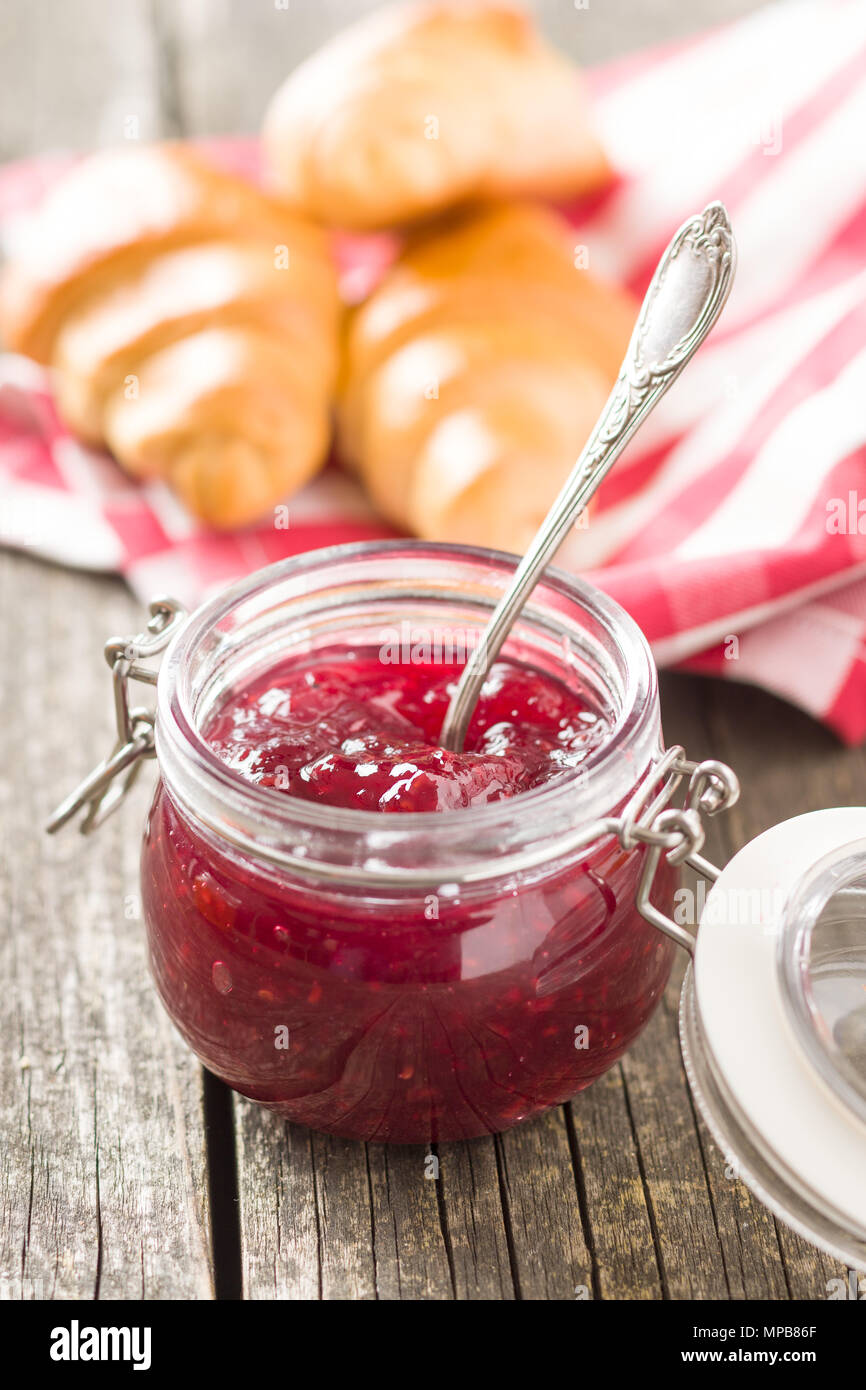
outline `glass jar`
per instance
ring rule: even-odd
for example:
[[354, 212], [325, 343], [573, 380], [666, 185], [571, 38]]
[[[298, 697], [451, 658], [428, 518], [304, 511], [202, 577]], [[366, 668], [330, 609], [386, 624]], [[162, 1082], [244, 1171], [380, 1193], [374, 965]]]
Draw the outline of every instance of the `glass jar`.
[[[222, 701], [293, 657], [359, 653], [405, 632], [437, 641], [478, 635], [513, 573], [514, 558], [487, 551], [402, 541], [335, 548], [277, 564], [216, 597], [189, 619], [170, 599], [154, 599], [146, 632], [107, 643], [117, 719], [117, 747], [56, 810], [47, 828], [55, 831], [83, 810], [82, 831], [92, 830], [110, 813], [147, 757], [158, 757], [161, 776], [147, 824], [142, 859], [143, 896], [153, 972], [168, 1012], [205, 1064], [235, 1088], [306, 1125], [354, 1138], [425, 1142], [495, 1132], [569, 1098], [610, 1067], [640, 1033], [665, 987], [675, 943], [692, 956], [681, 994], [679, 1037], [694, 1100], [732, 1168], [788, 1225], [855, 1269], [866, 1261], [866, 1009], [866, 807], [832, 807], [783, 821], [749, 842], [720, 870], [703, 858], [704, 819], [736, 803], [736, 773], [719, 761], [690, 762], [679, 746], [663, 750], [654, 664], [639, 630], [614, 603], [580, 580], [549, 570], [509, 638], [504, 654], [561, 681], [606, 716], [604, 736], [577, 770], [510, 800], [448, 812], [386, 814], [322, 806], [245, 782], [216, 756], [201, 733]], [[712, 882], [695, 936], [670, 915], [682, 862]], [[130, 704], [131, 682], [158, 683], [148, 661], [166, 650], [155, 710]]]
[[[651, 774], [662, 750], [656, 671], [641, 632], [618, 606], [583, 581], [550, 571], [510, 636], [506, 654], [587, 693], [609, 719], [610, 731], [578, 771], [513, 799], [454, 811], [392, 815], [318, 805], [246, 783], [220, 761], [201, 732], [225, 696], [286, 659], [379, 646], [385, 633], [422, 633], [468, 643], [480, 632], [513, 572], [513, 559], [486, 551], [399, 541], [343, 547], [291, 559], [257, 573], [206, 603], [176, 636], [160, 671], [156, 728], [160, 780], [148, 819], [142, 856], [142, 895], [154, 979], [172, 1020], [207, 1067], [234, 1088], [299, 1123], [355, 1139], [424, 1143], [494, 1133], [571, 1097], [610, 1067], [641, 1032], [660, 998], [671, 968], [674, 944], [641, 916], [635, 904], [648, 847], [636, 842], [625, 848], [609, 826]], [[669, 915], [679, 872], [664, 859], [655, 873], [653, 903]]]

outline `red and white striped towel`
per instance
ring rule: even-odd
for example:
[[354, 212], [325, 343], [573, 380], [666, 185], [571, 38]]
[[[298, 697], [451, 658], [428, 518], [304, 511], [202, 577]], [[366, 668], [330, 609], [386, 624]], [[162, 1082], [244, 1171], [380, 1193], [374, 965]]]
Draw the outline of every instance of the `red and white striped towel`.
[[[640, 294], [675, 226], [714, 197], [726, 202], [739, 244], [739, 270], [732, 297], [714, 334], [607, 481], [591, 524], [578, 538], [591, 578], [630, 610], [653, 643], [658, 660], [761, 684], [794, 701], [854, 742], [866, 737], [866, 0], [787, 0], [697, 39], [639, 55], [592, 73], [601, 133], [621, 178], [602, 197], [569, 211], [592, 268], [618, 277]], [[227, 536], [206, 532], [161, 486], [136, 487], [107, 459], [72, 440], [55, 417], [47, 377], [21, 359], [5, 358], [0, 371], [0, 540], [71, 565], [121, 572], [141, 598], [168, 590], [189, 604], [242, 573], [289, 554], [331, 543], [390, 535], [351, 480], [332, 468], [292, 501], [289, 530], [267, 525]], [[52, 158], [0, 170], [0, 224], [7, 232], [63, 166]], [[388, 242], [353, 240], [344, 249], [356, 291], [374, 273]], [[257, 153], [252, 141], [211, 143], [213, 154], [254, 175]]]

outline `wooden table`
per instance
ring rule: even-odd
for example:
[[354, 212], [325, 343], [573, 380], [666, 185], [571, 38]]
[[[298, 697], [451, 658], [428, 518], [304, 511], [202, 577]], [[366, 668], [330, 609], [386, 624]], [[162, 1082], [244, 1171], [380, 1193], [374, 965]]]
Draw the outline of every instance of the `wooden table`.
[[[845, 1272], [779, 1223], [731, 1177], [695, 1111], [684, 1077], [675, 1030], [681, 961], [661, 1009], [625, 1061], [572, 1103], [501, 1136], [439, 1147], [440, 1181], [425, 1180], [423, 1149], [343, 1143], [287, 1124], [236, 1097], [203, 1071], [167, 1023], [148, 978], [138, 892], [138, 849], [148, 790], [142, 787], [96, 838], [84, 842], [72, 831], [51, 840], [38, 831], [53, 803], [104, 751], [110, 737], [109, 697], [101, 647], [108, 634], [138, 629], [140, 613], [121, 583], [0, 554], [2, 718], [2, 957], [0, 1107], [3, 1141], [0, 1237], [0, 1295], [29, 1298], [559, 1299], [825, 1298], [828, 1280]], [[288, 65], [359, 5], [293, 0], [287, 14], [270, 3], [115, 3], [7, 0], [2, 20], [7, 72], [0, 86], [2, 155], [116, 139], [124, 119], [138, 117], [141, 135], [254, 127], [266, 96]], [[748, 838], [782, 817], [826, 805], [862, 802], [866, 753], [846, 750], [800, 713], [755, 690], [673, 675], [663, 678], [667, 736], [695, 757], [719, 756], [738, 768], [745, 788], [741, 806], [713, 828], [708, 853], [721, 863]], [[592, 59], [750, 7], [721, 0], [688, 5], [599, 0], [580, 13], [564, 2], [540, 6], [551, 31]]]

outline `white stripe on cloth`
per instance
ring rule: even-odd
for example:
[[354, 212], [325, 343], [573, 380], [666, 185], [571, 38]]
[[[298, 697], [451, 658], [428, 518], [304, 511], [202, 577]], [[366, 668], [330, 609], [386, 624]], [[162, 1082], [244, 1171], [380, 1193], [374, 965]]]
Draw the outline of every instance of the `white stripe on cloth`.
[[782, 549], [800, 530], [821, 491], [824, 481], [836, 465], [866, 440], [866, 348], [849, 362], [830, 385], [806, 398], [790, 411], [760, 448], [749, 467], [706, 521], [695, 529], [675, 548], [675, 558], [685, 560], [710, 555], [721, 557], [751, 550]]
[[[829, 576], [772, 600], [716, 618], [700, 626], [682, 630], [667, 637], [655, 639], [651, 644], [655, 658], [660, 666], [674, 665], [724, 642], [731, 634], [740, 637], [750, 630], [760, 628], [786, 613], [798, 611], [820, 597], [844, 589], [866, 574], [866, 564]], [[801, 648], [801, 682], [806, 688], [811, 685], [811, 663], [803, 664]], [[768, 669], [772, 670], [772, 663], [768, 663]]]
[[[638, 438], [617, 467], [621, 469], [637, 464], [647, 455], [683, 434], [714, 409], [720, 409], [771, 363], [791, 332], [797, 333], [801, 317], [812, 319], [812, 306], [821, 302], [825, 292], [795, 305], [787, 303], [731, 336], [710, 336], [688, 367], [687, 381], [671, 390], [642, 427]], [[855, 276], [838, 299], [838, 320], [850, 307], [847, 296], [856, 294], [857, 281]]]
[[[746, 377], [734, 396], [709, 409], [688, 434], [666, 456], [654, 475], [636, 494], [593, 517], [588, 528], [581, 534], [579, 551], [582, 567], [595, 568], [633, 537], [643, 533], [686, 485], [716, 466], [743, 438], [773, 394], [866, 291], [866, 270], [847, 281], [784, 312], [778, 320], [773, 352], [768, 353], [761, 368]], [[685, 380], [672, 389], [685, 394], [690, 388]]]
[[181, 550], [169, 550], [140, 558], [127, 566], [124, 573], [126, 581], [133, 593], [143, 604], [147, 604], [156, 594], [168, 594], [192, 611], [214, 593], [224, 589], [227, 582], [239, 577], [237, 573], [221, 577], [211, 585], [205, 584], [196, 563]]
[[687, 214], [718, 195], [719, 186], [758, 147], [765, 151], [760, 177], [781, 160], [770, 156], [784, 153], [784, 122], [840, 71], [866, 40], [866, 7], [858, 2], [834, 6], [833, 23], [829, 23], [831, 4], [803, 0], [783, 8], [771, 5], [634, 76], [626, 84], [599, 98], [597, 121], [613, 162], [628, 179], [584, 229], [596, 270], [626, 280]]
[[0, 499], [0, 545], [20, 549], [62, 565], [83, 569], [114, 572], [122, 568], [126, 553], [115, 530], [102, 516], [100, 499], [81, 496], [52, 487], [44, 487], [19, 480], [7, 485]]
[[736, 280], [725, 313], [725, 330], [731, 330], [742, 317], [750, 317], [788, 290], [862, 204], [866, 174], [866, 81], [784, 159], [769, 161], [766, 175], [737, 207], [735, 221], [739, 253]]
[[141, 489], [149, 509], [155, 517], [166, 537], [174, 543], [180, 543], [197, 533], [201, 528], [176, 495], [162, 481], [149, 481], [143, 485]]
[[[819, 718], [830, 709], [850, 674], [852, 665], [858, 658], [864, 634], [862, 624], [851, 618], [846, 621], [831, 608], [818, 601], [798, 608], [742, 633], [739, 638], [737, 658], [726, 663], [725, 674], [734, 680], [759, 684], [798, 704], [809, 713]], [[803, 680], [804, 655], [808, 651], [809, 680]]]
[[122, 474], [110, 456], [101, 451], [88, 447], [70, 435], [59, 435], [50, 442], [50, 455], [59, 475], [70, 495], [91, 500], [94, 504], [122, 506], [126, 502], [135, 507], [141, 507], [140, 490], [132, 480]]

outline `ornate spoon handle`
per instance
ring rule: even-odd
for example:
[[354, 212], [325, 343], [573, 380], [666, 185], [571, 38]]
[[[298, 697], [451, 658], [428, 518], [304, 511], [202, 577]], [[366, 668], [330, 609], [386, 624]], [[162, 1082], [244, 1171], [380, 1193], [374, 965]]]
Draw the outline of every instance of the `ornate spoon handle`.
[[661, 258], [642, 305], [617, 381], [575, 466], [516, 571], [510, 587], [499, 602], [480, 641], [470, 654], [446, 713], [440, 739], [445, 748], [460, 751], [482, 685], [513, 624], [543, 572], [588, 501], [634, 434], [686, 365], [714, 325], [729, 294], [736, 265], [736, 247], [726, 211], [721, 202], [714, 202], [681, 226]]

